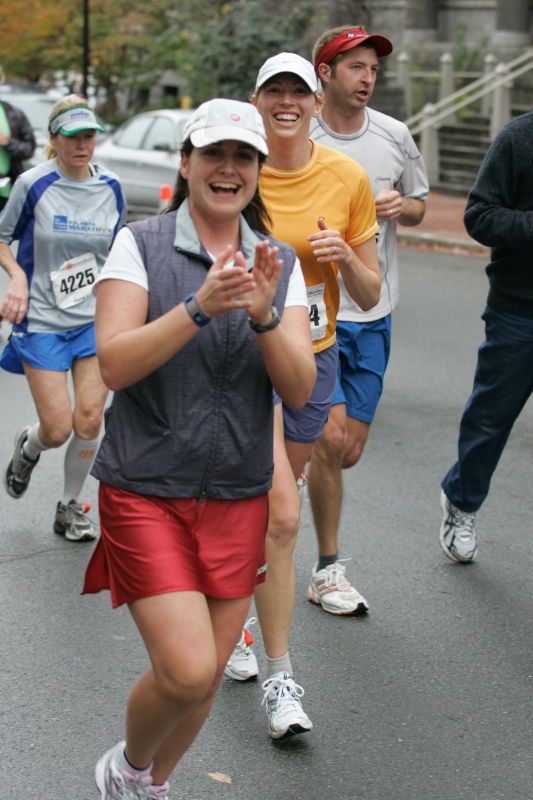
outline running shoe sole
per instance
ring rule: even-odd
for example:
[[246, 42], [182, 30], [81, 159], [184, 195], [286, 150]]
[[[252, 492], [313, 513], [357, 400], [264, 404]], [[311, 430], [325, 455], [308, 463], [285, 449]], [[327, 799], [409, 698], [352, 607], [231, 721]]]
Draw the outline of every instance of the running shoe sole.
[[269, 728], [268, 733], [270, 737], [278, 741], [292, 738], [293, 736], [309, 732], [313, 729], [311, 728], [307, 728], [299, 724], [293, 724], [283, 733], [273, 730]]
[[330, 614], [342, 616], [362, 616], [368, 613], [369, 607], [364, 601], [360, 601], [354, 610], [341, 610], [337, 608], [327, 607], [312, 587], [308, 587], [307, 598], [313, 604], [321, 606], [323, 610]]
[[252, 680], [256, 680], [258, 676], [257, 672], [244, 676], [234, 671], [230, 666], [226, 666], [224, 672], [224, 676], [227, 678], [235, 681], [244, 682]]

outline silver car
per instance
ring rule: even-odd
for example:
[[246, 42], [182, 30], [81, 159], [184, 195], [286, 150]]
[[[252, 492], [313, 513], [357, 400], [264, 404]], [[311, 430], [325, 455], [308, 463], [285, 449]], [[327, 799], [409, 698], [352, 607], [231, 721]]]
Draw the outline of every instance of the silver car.
[[174, 188], [178, 171], [179, 149], [185, 124], [193, 111], [164, 109], [147, 112], [136, 115], [126, 122], [111, 136], [96, 147], [94, 159], [97, 164], [107, 167], [118, 175], [127, 201], [129, 212], [135, 214], [151, 214], [159, 210], [161, 187], [167, 184]]

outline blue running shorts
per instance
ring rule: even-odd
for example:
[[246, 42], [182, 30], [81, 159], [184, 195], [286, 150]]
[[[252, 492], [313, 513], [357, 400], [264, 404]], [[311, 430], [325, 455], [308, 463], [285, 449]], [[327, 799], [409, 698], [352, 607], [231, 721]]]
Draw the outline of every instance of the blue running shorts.
[[366, 323], [337, 321], [337, 339], [339, 346], [339, 356], [337, 372], [337, 381], [332, 405], [345, 403], [347, 416], [369, 424], [372, 423], [382, 392], [384, 376], [390, 355], [391, 329], [391, 314], [381, 319]]
[[96, 354], [94, 323], [89, 324], [72, 330], [55, 333], [12, 333], [0, 358], [0, 366], [11, 373], [24, 374], [23, 364], [38, 369], [63, 372], [70, 370], [75, 360], [90, 357]]

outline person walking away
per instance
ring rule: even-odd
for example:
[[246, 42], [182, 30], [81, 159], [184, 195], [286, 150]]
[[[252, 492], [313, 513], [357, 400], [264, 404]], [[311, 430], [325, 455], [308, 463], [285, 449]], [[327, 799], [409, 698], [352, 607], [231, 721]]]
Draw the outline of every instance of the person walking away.
[[[349, 292], [363, 308], [371, 308], [379, 300], [380, 280], [375, 239], [377, 229], [375, 208], [367, 174], [353, 160], [309, 139], [309, 125], [319, 106], [317, 80], [312, 63], [293, 53], [280, 53], [267, 60], [260, 68], [252, 101], [263, 116], [269, 147], [269, 155], [260, 179], [261, 191], [273, 222], [273, 233], [294, 246], [302, 264], [307, 291], [309, 322], [318, 376], [311, 398], [303, 409], [294, 409], [288, 401], [276, 409], [274, 482], [270, 495], [270, 514], [267, 550], [269, 569], [267, 580], [255, 593], [255, 602], [263, 638], [267, 663], [264, 702], [267, 714], [269, 735], [282, 738], [311, 730], [312, 723], [300, 704], [304, 689], [295, 681], [289, 650], [289, 639], [294, 603], [295, 585], [293, 555], [299, 524], [299, 502], [296, 483], [326, 422], [335, 385], [337, 365], [336, 321], [339, 299], [337, 273], [341, 273]], [[242, 649], [242, 638], [234, 654]]]
[[533, 390], [533, 275], [531, 267], [533, 255], [533, 169], [530, 156], [530, 145], [533, 132], [533, 113], [529, 112], [508, 123], [493, 141], [486, 154], [468, 198], [464, 216], [465, 227], [472, 238], [491, 249], [490, 261], [486, 269], [489, 282], [489, 293], [482, 318], [485, 324], [485, 340], [479, 348], [472, 392], [466, 404], [459, 427], [458, 458], [443, 479], [441, 486], [442, 518], [439, 535], [441, 548], [449, 559], [462, 564], [472, 564], [477, 554], [475, 516], [488, 495], [491, 481], [513, 426]]

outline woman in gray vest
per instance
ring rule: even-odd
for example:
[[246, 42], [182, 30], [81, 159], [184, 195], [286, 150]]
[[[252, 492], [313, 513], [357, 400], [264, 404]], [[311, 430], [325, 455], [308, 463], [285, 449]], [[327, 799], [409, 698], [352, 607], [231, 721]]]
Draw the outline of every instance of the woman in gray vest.
[[96, 765], [96, 779], [103, 800], [168, 798], [168, 776], [197, 734], [207, 716], [227, 660], [239, 635], [256, 585], [265, 579], [264, 543], [268, 519], [268, 496], [273, 470], [273, 388], [293, 408], [305, 405], [316, 377], [310, 339], [303, 278], [293, 249], [267, 235], [268, 217], [257, 189], [259, 170], [268, 152], [262, 120], [253, 106], [231, 100], [212, 100], [197, 108], [186, 128], [176, 192], [168, 213], [123, 228], [97, 283], [97, 346], [103, 380], [115, 393], [93, 474], [100, 480], [101, 537], [87, 571], [84, 592], [109, 588], [114, 607], [126, 602], [147, 648], [152, 667], [134, 685], [128, 701], [125, 741], [110, 749]]

